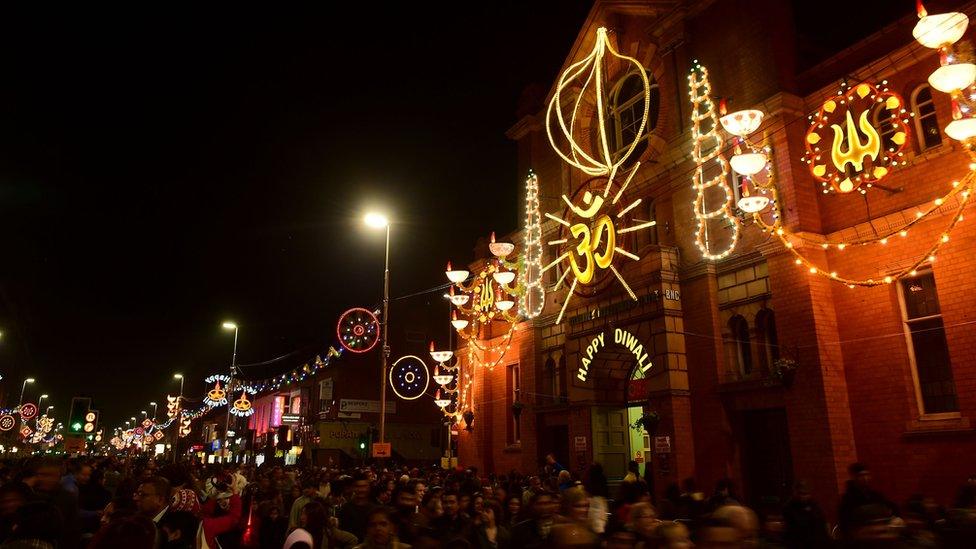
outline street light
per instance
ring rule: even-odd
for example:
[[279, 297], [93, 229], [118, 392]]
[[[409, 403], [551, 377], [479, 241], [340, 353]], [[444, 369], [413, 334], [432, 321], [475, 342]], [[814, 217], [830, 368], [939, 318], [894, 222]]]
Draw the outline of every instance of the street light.
[[157, 409], [157, 403], [155, 402], [150, 402], [150, 405], [153, 406], [153, 413], [152, 417], [154, 422], [156, 421]]
[[34, 383], [36, 379], [32, 378], [26, 378], [23, 383], [22, 388], [22, 392], [21, 392], [19, 404], [22, 405], [23, 403], [25, 389], [27, 384], [30, 383]]
[[54, 406], [52, 405], [47, 407], [44, 415], [48, 415], [49, 417], [50, 410], [54, 408]]
[[[232, 362], [230, 370], [230, 380], [227, 385], [227, 391], [229, 395], [232, 390], [233, 380], [236, 368], [236, 355], [239, 331], [239, 327], [233, 322], [224, 322], [222, 326], [224, 330], [234, 330], [234, 342], [232, 358]], [[226, 448], [231, 414], [230, 412], [231, 406], [227, 405], [227, 414], [225, 424], [225, 429], [221, 446], [221, 451], [229, 459]]]
[[38, 401], [37, 406], [38, 404], [38, 409], [40, 409], [42, 401], [47, 398], [49, 398], [49, 395], [47, 394], [43, 394], [39, 397]]
[[183, 394], [184, 382], [184, 376], [177, 372], [173, 377], [180, 380], [180, 391], [177, 399], [176, 406], [174, 426], [174, 441], [172, 445], [173, 453], [173, 463], [176, 463], [179, 441], [179, 431], [181, 427], [182, 420], [181, 419], [181, 402]]
[[388, 343], [389, 287], [389, 280], [390, 276], [389, 265], [390, 233], [390, 223], [388, 218], [383, 214], [371, 212], [366, 214], [364, 220], [367, 226], [378, 229], [385, 229], [386, 234], [385, 249], [384, 290], [382, 325], [383, 347], [381, 353], [381, 375], [380, 379], [381, 393], [380, 425], [379, 442], [385, 443], [385, 435], [386, 393], [387, 362], [390, 350]]
[[143, 419], [147, 419], [148, 417], [148, 413], [144, 410], [143, 410], [139, 412], [143, 415]]

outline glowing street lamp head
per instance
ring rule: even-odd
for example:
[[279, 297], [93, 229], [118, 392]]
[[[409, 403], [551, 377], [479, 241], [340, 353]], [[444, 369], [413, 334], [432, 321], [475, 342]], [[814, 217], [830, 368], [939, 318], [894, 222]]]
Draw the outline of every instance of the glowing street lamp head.
[[153, 406], [155, 406], [158, 404], [155, 402], [150, 402], [149, 404]]
[[26, 380], [25, 378], [25, 383], [34, 383], [35, 381], [35, 379], [33, 378], [27, 378]]
[[375, 228], [384, 228], [388, 226], [389, 222], [388, 218], [384, 215], [379, 213], [374, 212], [370, 212], [365, 215], [364, 220], [367, 226]]
[[49, 398], [49, 395], [47, 394], [43, 394], [39, 397], [42, 399]]
[[237, 330], [238, 326], [233, 322], [223, 322], [222, 326], [224, 329], [231, 330]]
[[182, 379], [183, 377], [183, 375], [178, 373], [173, 375], [174, 379]]

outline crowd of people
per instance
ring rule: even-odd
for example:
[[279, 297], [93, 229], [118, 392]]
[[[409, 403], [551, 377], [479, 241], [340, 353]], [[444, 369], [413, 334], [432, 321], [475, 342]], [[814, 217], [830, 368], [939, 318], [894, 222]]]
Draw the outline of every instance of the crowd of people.
[[34, 458], [0, 465], [0, 549], [125, 548], [172, 549], [479, 548], [603, 547], [612, 548], [757, 547], [813, 548], [824, 547], [888, 547], [897, 548], [976, 547], [976, 477], [964, 482], [953, 505], [946, 509], [922, 495], [897, 506], [872, 487], [870, 472], [862, 463], [850, 466], [851, 478], [836, 511], [837, 523], [832, 525], [804, 482], [796, 485], [793, 497], [784, 503], [768, 501], [754, 510], [742, 504], [731, 481], [722, 480], [708, 496], [698, 490], [692, 479], [667, 487], [664, 497], [656, 501], [633, 461], [626, 477], [612, 488], [598, 463], [575, 476], [550, 455], [537, 474], [484, 475], [472, 468], [447, 471], [389, 464], [346, 468], [326, 466], [162, 464], [147, 458]]

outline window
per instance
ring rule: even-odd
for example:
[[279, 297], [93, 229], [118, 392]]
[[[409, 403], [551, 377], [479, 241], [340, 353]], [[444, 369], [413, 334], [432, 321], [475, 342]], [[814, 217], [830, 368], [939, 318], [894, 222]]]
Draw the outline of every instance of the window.
[[920, 151], [924, 151], [942, 144], [942, 137], [929, 84], [922, 84], [913, 91], [910, 98], [912, 111], [914, 115], [914, 122]]
[[752, 371], [752, 355], [748, 323], [742, 315], [735, 315], [729, 320], [727, 346], [733, 372], [745, 377], [751, 375]]
[[508, 375], [507, 380], [508, 394], [507, 398], [510, 418], [509, 426], [507, 434], [508, 444], [515, 444], [520, 442], [521, 435], [520, 422], [520, 414], [515, 414], [513, 404], [517, 402], [521, 403], [520, 392], [520, 369], [518, 364], [513, 364], [508, 366]]
[[[637, 246], [635, 247], [639, 250], [649, 245], [658, 245], [658, 240], [657, 225], [636, 231]], [[655, 205], [653, 200], [646, 200], [646, 207], [643, 208], [645, 213], [636, 215], [633, 221], [634, 225], [651, 221], [656, 221]]]
[[560, 356], [556, 372], [556, 384], [557, 388], [558, 402], [563, 403], [568, 402], [568, 381], [565, 356]]
[[779, 352], [778, 339], [773, 311], [765, 308], [757, 313], [755, 322], [760, 364], [766, 372], [771, 371], [773, 364], [779, 357]]
[[[622, 79], [611, 93], [610, 110], [610, 118], [611, 130], [609, 137], [615, 158], [619, 158], [634, 141], [638, 137], [637, 133], [644, 115], [644, 82], [639, 73], [633, 71]], [[655, 128], [658, 120], [660, 103], [660, 97], [658, 85], [652, 76], [648, 75], [648, 80], [650, 85], [647, 121], [644, 130], [644, 135], [651, 133]], [[646, 143], [635, 148], [630, 160], [636, 160], [646, 147]]]
[[897, 127], [893, 123], [888, 110], [884, 104], [878, 104], [874, 109], [872, 115], [872, 122], [874, 127], [879, 131], [882, 141], [883, 148], [886, 150], [899, 146], [892, 141], [892, 137], [896, 132]]
[[930, 271], [913, 278], [902, 280], [900, 284], [903, 319], [910, 359], [914, 367], [913, 375], [920, 404], [920, 413], [931, 414], [957, 412], [958, 406], [941, 311], [933, 273]]

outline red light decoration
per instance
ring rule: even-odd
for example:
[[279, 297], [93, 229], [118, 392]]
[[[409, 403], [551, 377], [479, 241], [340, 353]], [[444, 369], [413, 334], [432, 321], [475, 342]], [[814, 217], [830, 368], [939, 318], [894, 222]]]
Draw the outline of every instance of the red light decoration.
[[372, 312], [363, 308], [353, 308], [348, 310], [341, 315], [337, 324], [337, 335], [341, 346], [352, 353], [365, 353], [373, 349], [379, 341], [380, 328], [377, 316]]

